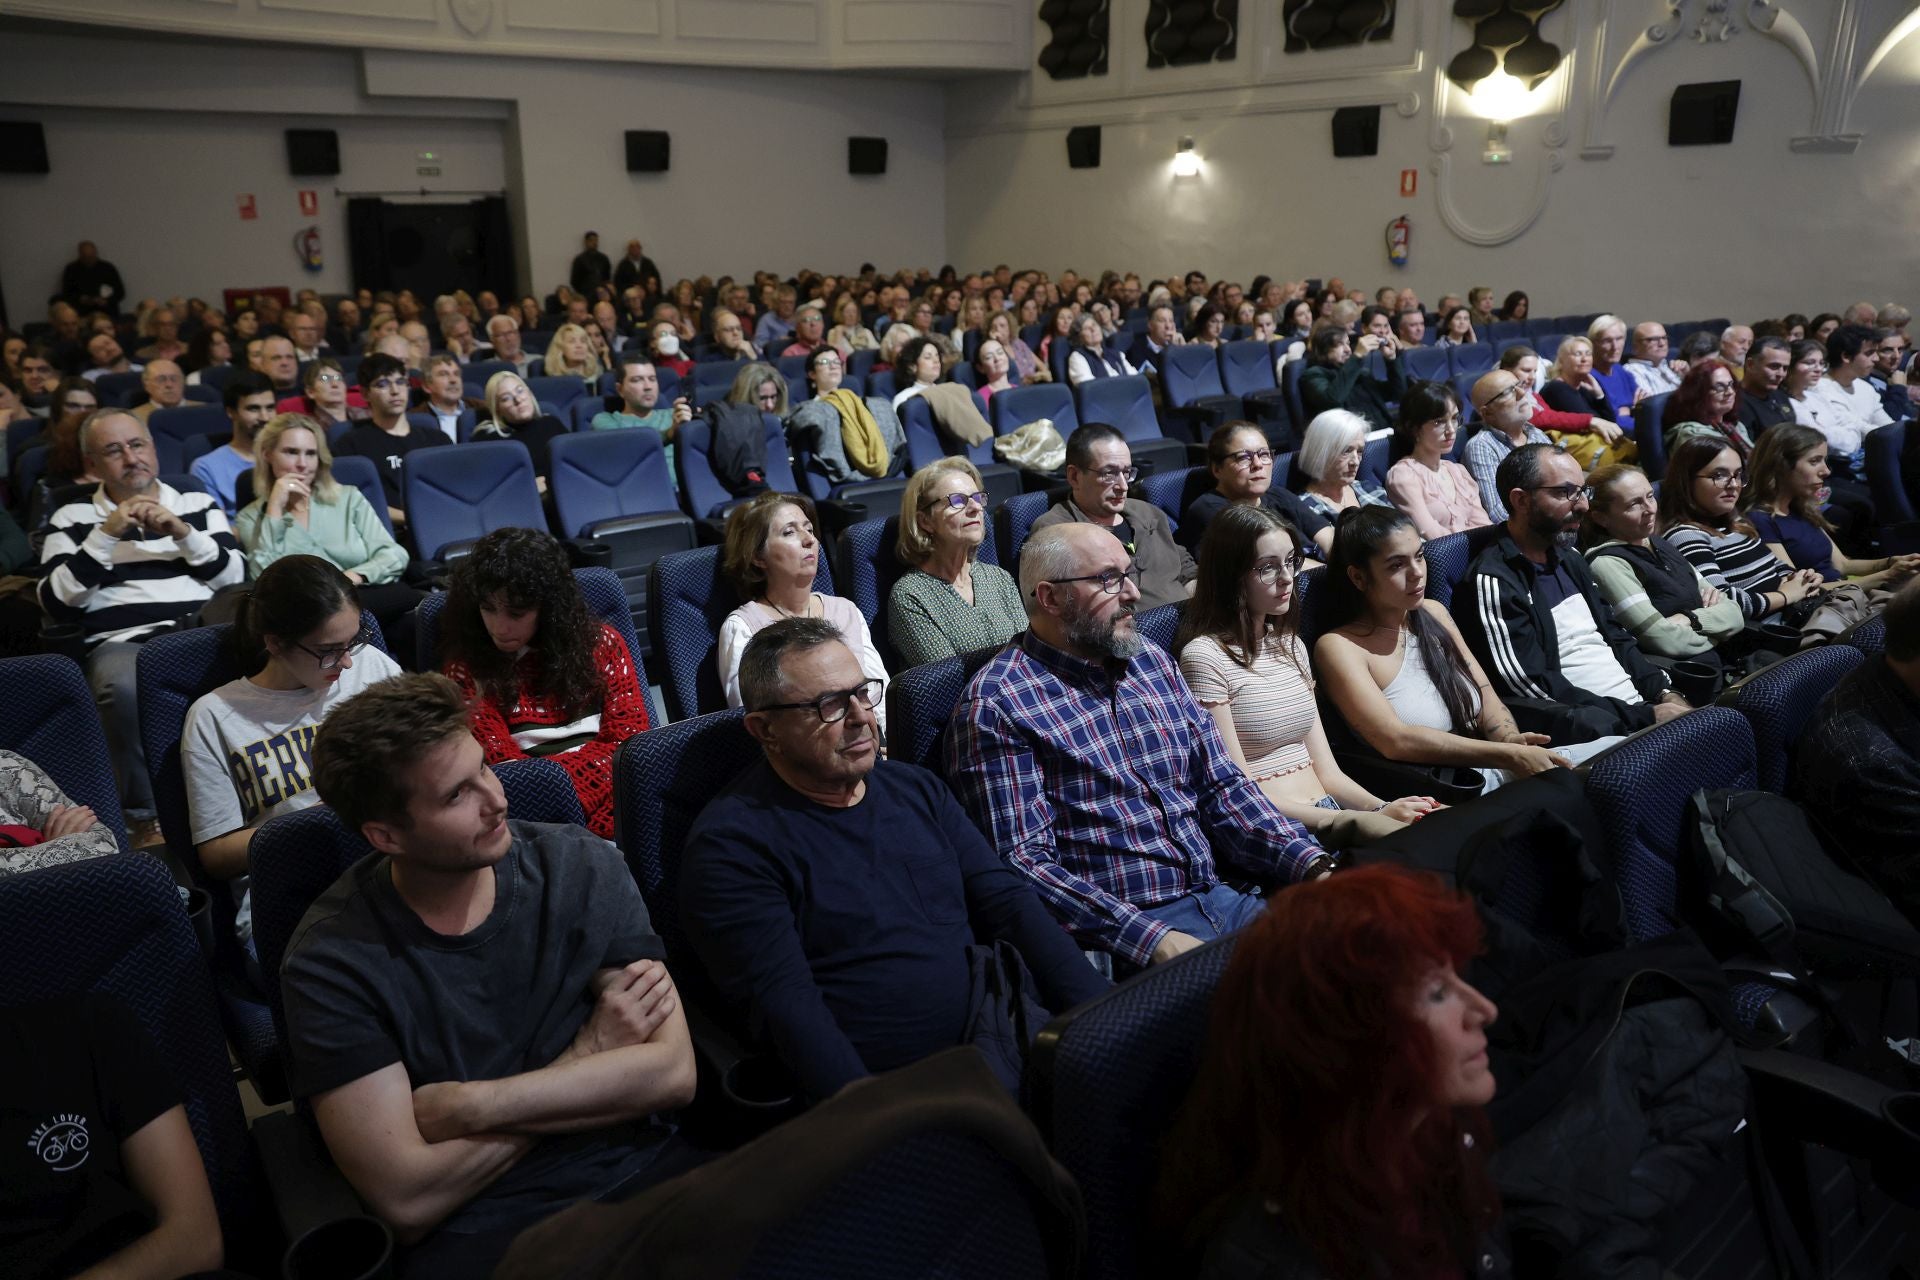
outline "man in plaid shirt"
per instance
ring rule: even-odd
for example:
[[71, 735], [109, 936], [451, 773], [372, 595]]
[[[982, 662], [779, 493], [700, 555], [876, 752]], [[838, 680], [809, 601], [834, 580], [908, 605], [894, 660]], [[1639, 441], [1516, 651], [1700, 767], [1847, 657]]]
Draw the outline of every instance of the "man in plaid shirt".
[[1100, 526], [1075, 522], [1038, 530], [1021, 551], [1021, 589], [1031, 602], [1030, 628], [978, 671], [955, 710], [946, 741], [946, 774], [999, 855], [1032, 879], [1040, 896], [1081, 942], [1139, 966], [1173, 957], [1248, 921], [1261, 909], [1261, 897], [1222, 882], [1215, 852], [1242, 878], [1294, 883], [1330, 871], [1333, 859], [1299, 825], [1276, 810], [1230, 756], [1211, 718], [1189, 691], [1170, 655], [1139, 637], [1132, 615], [1140, 596], [1136, 569], [1118, 540]]

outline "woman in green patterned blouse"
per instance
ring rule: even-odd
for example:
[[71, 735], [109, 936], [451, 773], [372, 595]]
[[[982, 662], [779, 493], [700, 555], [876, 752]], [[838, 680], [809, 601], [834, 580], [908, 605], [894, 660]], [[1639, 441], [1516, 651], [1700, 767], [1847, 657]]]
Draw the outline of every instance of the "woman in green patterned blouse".
[[1016, 581], [1005, 570], [977, 559], [988, 529], [986, 499], [980, 474], [967, 458], [947, 455], [914, 473], [903, 496], [896, 553], [902, 563], [913, 567], [895, 583], [888, 602], [891, 643], [906, 665], [917, 665], [1003, 643], [1026, 628], [1026, 616]]

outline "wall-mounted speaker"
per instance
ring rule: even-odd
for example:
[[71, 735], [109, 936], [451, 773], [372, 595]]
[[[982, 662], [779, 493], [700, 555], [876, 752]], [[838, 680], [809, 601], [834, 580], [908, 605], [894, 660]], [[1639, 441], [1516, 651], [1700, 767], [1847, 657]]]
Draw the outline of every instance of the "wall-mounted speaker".
[[625, 132], [626, 167], [629, 173], [667, 172], [669, 168], [670, 152], [670, 135], [665, 131], [637, 130]]
[[1067, 151], [1070, 168], [1077, 169], [1099, 168], [1101, 157], [1102, 133], [1101, 126], [1078, 126], [1070, 129], [1067, 135]]
[[1367, 157], [1378, 154], [1380, 109], [1377, 105], [1338, 108], [1333, 114], [1332, 123], [1333, 154], [1336, 158]]
[[1674, 90], [1670, 105], [1668, 142], [1670, 146], [1723, 145], [1733, 140], [1741, 83], [1736, 81], [1682, 84]]
[[0, 121], [0, 173], [47, 174], [50, 168], [43, 127], [40, 123], [23, 121]]
[[884, 137], [848, 137], [848, 159], [849, 173], [853, 175], [882, 175], [886, 173], [888, 142]]
[[341, 172], [337, 132], [330, 130], [287, 129], [285, 135], [290, 175], [296, 176], [336, 176]]

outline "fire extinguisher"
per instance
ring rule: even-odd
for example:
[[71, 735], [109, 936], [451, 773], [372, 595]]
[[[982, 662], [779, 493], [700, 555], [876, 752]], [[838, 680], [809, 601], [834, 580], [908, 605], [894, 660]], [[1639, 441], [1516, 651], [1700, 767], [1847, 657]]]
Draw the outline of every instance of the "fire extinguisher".
[[1403, 215], [1395, 218], [1386, 227], [1387, 252], [1390, 262], [1396, 267], [1404, 267], [1408, 264], [1411, 226], [1409, 219]]
[[302, 266], [309, 272], [316, 273], [322, 270], [323, 259], [320, 234], [316, 226], [310, 226], [295, 234], [293, 246]]

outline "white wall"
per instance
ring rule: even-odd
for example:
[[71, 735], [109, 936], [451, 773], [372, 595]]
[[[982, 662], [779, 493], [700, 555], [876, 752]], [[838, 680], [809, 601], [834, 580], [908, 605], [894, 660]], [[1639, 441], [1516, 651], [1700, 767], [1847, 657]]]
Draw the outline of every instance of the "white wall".
[[[949, 241], [956, 262], [1020, 261], [1056, 270], [1125, 267], [1156, 275], [1196, 267], [1218, 277], [1340, 275], [1351, 285], [1410, 284], [1427, 300], [1477, 284], [1529, 291], [1536, 314], [1637, 307], [1673, 319], [1835, 309], [1858, 298], [1916, 300], [1920, 258], [1907, 214], [1920, 194], [1920, 116], [1912, 110], [1920, 69], [1920, 39], [1894, 44], [1862, 84], [1867, 59], [1915, 6], [1890, 0], [1785, 0], [1803, 22], [1830, 94], [1855, 86], [1851, 116], [1839, 130], [1830, 100], [1823, 118], [1807, 71], [1787, 43], [1744, 30], [1726, 40], [1694, 41], [1690, 30], [1632, 60], [1609, 110], [1601, 113], [1588, 80], [1597, 32], [1612, 30], [1598, 63], [1609, 75], [1668, 5], [1647, 0], [1579, 0], [1548, 20], [1547, 35], [1576, 50], [1565, 76], [1565, 111], [1513, 126], [1514, 164], [1488, 167], [1479, 160], [1485, 130], [1438, 77], [1456, 35], [1442, 5], [1403, 8], [1404, 55], [1303, 55], [1373, 61], [1382, 69], [1339, 82], [1287, 82], [1308, 64], [1262, 54], [1249, 38], [1239, 67], [1216, 70], [1185, 94], [1154, 98], [1150, 72], [1112, 86], [1017, 84], [990, 98], [973, 89], [952, 95], [947, 174]], [[1668, 148], [1666, 107], [1675, 84], [1726, 79], [1744, 82], [1734, 143], [1716, 148]], [[1378, 157], [1335, 161], [1330, 153], [1331, 104], [1384, 101]], [[1065, 128], [1104, 123], [1102, 167], [1076, 172], [1066, 166]], [[1386, 259], [1385, 224], [1402, 214], [1413, 223], [1411, 265], [1398, 271]], [[1855, 22], [1856, 54], [1829, 77], [1824, 59], [1842, 11]], [[1793, 139], [1837, 131], [1862, 135], [1853, 154], [1794, 151]], [[1192, 135], [1207, 167], [1199, 179], [1174, 179], [1169, 165], [1180, 136]], [[1544, 183], [1544, 209], [1518, 236], [1480, 245], [1531, 212]], [[1417, 170], [1418, 195], [1399, 196], [1400, 170]], [[1616, 147], [1610, 159], [1582, 158], [1583, 147], [1607, 141]], [[1558, 82], [1540, 95], [1551, 109]], [[1706, 11], [1688, 5], [1688, 26]]]

